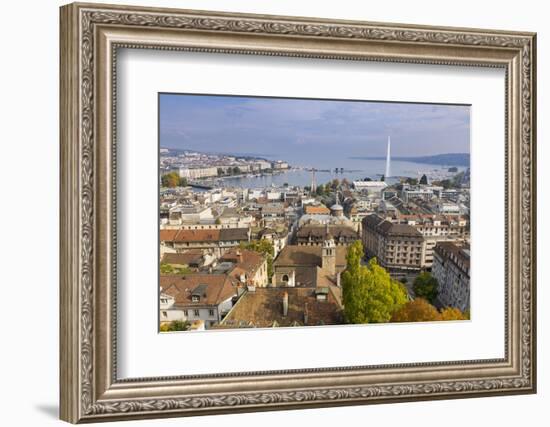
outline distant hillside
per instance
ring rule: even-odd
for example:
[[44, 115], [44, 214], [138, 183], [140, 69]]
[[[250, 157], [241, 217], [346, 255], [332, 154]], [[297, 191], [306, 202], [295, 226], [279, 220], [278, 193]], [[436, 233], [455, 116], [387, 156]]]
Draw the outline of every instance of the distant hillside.
[[[405, 161], [427, 164], [451, 166], [470, 166], [470, 153], [448, 153], [446, 154], [440, 154], [429, 156], [410, 157], [392, 156], [390, 160]], [[385, 160], [385, 157], [351, 157], [352, 159], [373, 160]]]
[[209, 155], [220, 155], [237, 157], [246, 159], [247, 160], [261, 160], [270, 161], [269, 158], [274, 157], [273, 155], [257, 153], [242, 153], [222, 152], [200, 151], [189, 149], [178, 148], [166, 147], [161, 146], [160, 149], [163, 150], [168, 150], [168, 152], [174, 154], [197, 153]]

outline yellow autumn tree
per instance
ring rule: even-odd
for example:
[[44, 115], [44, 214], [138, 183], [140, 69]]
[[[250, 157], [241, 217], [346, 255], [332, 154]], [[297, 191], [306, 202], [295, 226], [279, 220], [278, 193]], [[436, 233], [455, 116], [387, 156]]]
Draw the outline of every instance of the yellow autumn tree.
[[468, 316], [457, 308], [453, 307], [445, 307], [441, 312], [441, 320], [446, 320], [444, 321], [453, 320], [468, 320]]
[[416, 299], [407, 303], [394, 313], [391, 319], [392, 322], [411, 322], [434, 321], [442, 320], [441, 315], [436, 308], [423, 298], [416, 298]]

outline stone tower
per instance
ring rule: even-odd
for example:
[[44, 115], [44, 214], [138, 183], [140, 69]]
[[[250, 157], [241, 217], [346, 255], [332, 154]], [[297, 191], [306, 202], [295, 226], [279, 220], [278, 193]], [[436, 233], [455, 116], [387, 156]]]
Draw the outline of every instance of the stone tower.
[[336, 245], [332, 236], [330, 233], [328, 223], [326, 229], [326, 234], [322, 249], [322, 268], [327, 274], [332, 275], [336, 275]]

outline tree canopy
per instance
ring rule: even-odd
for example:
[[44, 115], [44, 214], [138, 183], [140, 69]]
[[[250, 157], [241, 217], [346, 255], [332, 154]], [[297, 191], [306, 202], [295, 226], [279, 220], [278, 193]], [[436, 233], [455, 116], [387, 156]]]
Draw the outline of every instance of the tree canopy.
[[342, 277], [344, 312], [347, 323], [379, 323], [388, 322], [391, 318], [393, 313], [407, 302], [407, 292], [402, 284], [392, 279], [387, 271], [378, 264], [375, 258], [371, 259], [367, 265], [362, 265], [361, 260], [363, 256], [363, 247], [361, 241], [355, 241], [349, 248], [347, 259], [347, 268]]
[[458, 308], [452, 307], [445, 307], [441, 312], [441, 320], [469, 320], [469, 313], [462, 313]]
[[416, 297], [426, 298], [425, 299], [432, 304], [433, 304], [438, 293], [438, 284], [437, 279], [432, 276], [429, 272], [421, 272], [415, 279], [413, 283], [413, 289]]
[[438, 310], [424, 298], [416, 298], [415, 300], [411, 301], [404, 305], [392, 315], [391, 322], [411, 322], [434, 321], [469, 320], [469, 313], [463, 313], [457, 308], [451, 307], [447, 307], [440, 311]]
[[445, 189], [457, 188], [460, 187], [462, 182], [464, 178], [465, 173], [463, 172], [459, 172], [450, 179], [445, 179], [438, 181], [434, 181], [433, 184], [436, 185], [441, 186]]
[[183, 331], [187, 331], [190, 327], [191, 326], [190, 322], [186, 321], [178, 320], [171, 321], [173, 322], [162, 324], [160, 327], [160, 331], [162, 332]]
[[187, 274], [191, 271], [188, 267], [188, 266], [179, 267], [168, 263], [161, 263], [160, 266], [160, 273], [170, 275], [170, 274], [177, 275], [183, 275]]
[[266, 239], [262, 239], [258, 240], [253, 240], [249, 242], [242, 242], [240, 245], [241, 248], [251, 250], [257, 252], [266, 256], [267, 262], [267, 267], [268, 279], [271, 279], [273, 272], [273, 266], [274, 250], [273, 243]]
[[161, 185], [164, 187], [168, 187], [172, 188], [180, 186], [187, 186], [188, 183], [186, 178], [180, 178], [179, 174], [176, 172], [172, 172], [162, 175], [161, 180]]
[[407, 303], [394, 313], [391, 319], [392, 322], [410, 322], [433, 321], [442, 320], [440, 314], [436, 308], [423, 298], [416, 298], [416, 299]]
[[428, 179], [426, 175], [424, 173], [420, 179], [419, 184], [423, 185], [427, 185], [428, 183]]

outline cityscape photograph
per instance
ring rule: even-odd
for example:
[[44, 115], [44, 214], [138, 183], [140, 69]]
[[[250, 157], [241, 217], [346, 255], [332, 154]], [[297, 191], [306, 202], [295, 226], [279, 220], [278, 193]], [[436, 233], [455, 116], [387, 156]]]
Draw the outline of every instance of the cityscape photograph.
[[159, 93], [159, 332], [219, 330], [409, 322], [469, 321], [470, 317], [470, 105], [398, 102]]

